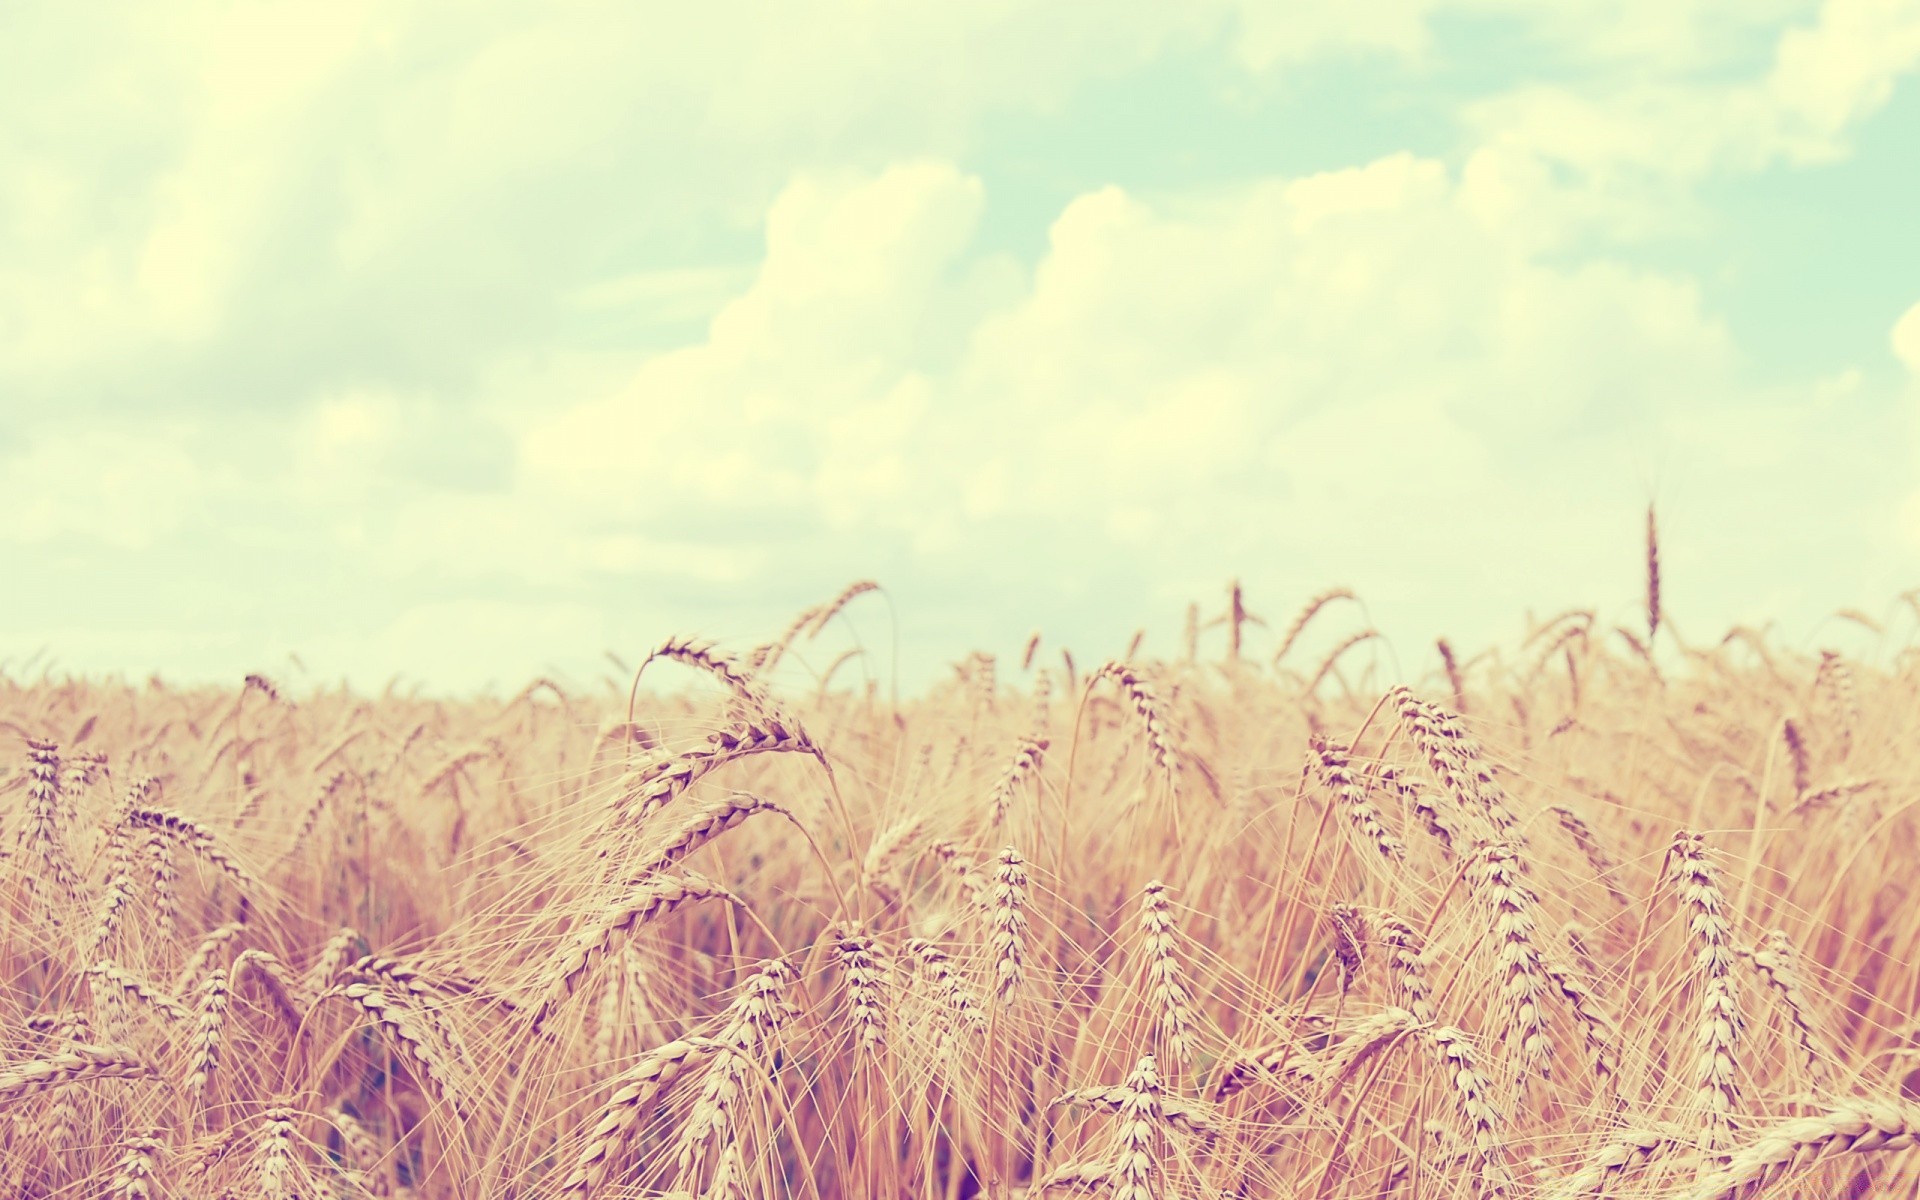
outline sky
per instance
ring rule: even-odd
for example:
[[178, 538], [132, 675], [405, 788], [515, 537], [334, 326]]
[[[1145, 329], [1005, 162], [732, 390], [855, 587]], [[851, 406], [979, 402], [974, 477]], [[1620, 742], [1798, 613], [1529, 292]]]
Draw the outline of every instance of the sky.
[[582, 680], [682, 633], [745, 649], [856, 578], [884, 583], [816, 658], [861, 639], [884, 669], [897, 620], [904, 679], [930, 680], [971, 649], [1014, 656], [1034, 629], [1087, 662], [1115, 655], [1144, 626], [1143, 654], [1179, 654], [1188, 602], [1217, 611], [1232, 577], [1276, 627], [1321, 588], [1349, 586], [1365, 601], [1326, 630], [1381, 629], [1380, 670], [1418, 674], [1442, 634], [1465, 648], [1516, 642], [1534, 617], [1577, 605], [1631, 625], [1641, 603], [1644, 510], [1659, 506], [1669, 618], [1695, 642], [1748, 622], [1803, 650], [1847, 638], [1837, 608], [1897, 619], [1920, 560], [1920, 0], [1354, 0], [1350, 3], [816, 0], [693, 4], [295, 1], [65, 6], [29, 0], [0, 14], [0, 669], [232, 681], [253, 670], [290, 682], [512, 689], [541, 672]]

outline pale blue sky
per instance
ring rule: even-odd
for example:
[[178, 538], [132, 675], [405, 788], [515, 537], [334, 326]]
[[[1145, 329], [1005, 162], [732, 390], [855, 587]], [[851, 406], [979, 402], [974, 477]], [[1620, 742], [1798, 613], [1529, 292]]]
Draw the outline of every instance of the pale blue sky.
[[807, 2], [700, 6], [282, 3], [125, 6], [115, 15], [33, 3], [0, 14], [0, 431], [0, 660], [46, 650], [68, 669], [228, 679], [301, 656], [316, 677], [502, 686], [693, 632], [749, 644], [854, 577], [880, 578], [895, 596], [914, 680], [974, 647], [1012, 654], [1034, 627], [1096, 660], [1146, 624], [1150, 650], [1173, 651], [1186, 603], [1239, 576], [1274, 620], [1326, 585], [1355, 586], [1408, 672], [1424, 670], [1437, 633], [1473, 646], [1518, 635], [1525, 615], [1582, 603], [1628, 621], [1638, 602], [1641, 510], [1657, 498], [1667, 533], [1669, 610], [1693, 637], [1767, 619], [1795, 646], [1844, 636], [1824, 616], [1846, 605], [1886, 614], [1920, 569], [1920, 145], [1920, 0], [1449, 1], [952, 4]]

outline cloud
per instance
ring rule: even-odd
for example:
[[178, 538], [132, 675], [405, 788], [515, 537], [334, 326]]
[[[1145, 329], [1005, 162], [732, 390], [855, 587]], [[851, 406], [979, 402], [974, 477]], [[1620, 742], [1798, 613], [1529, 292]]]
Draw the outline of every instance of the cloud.
[[[1633, 443], [1683, 435], [1697, 452], [1719, 454], [1742, 439], [1704, 431], [1740, 405], [1730, 340], [1689, 279], [1609, 261], [1555, 262], [1478, 207], [1471, 184], [1439, 162], [1400, 153], [1354, 169], [1189, 193], [1154, 204], [1114, 187], [1076, 197], [1051, 225], [1046, 252], [1014, 288], [970, 244], [986, 199], [980, 181], [942, 163], [908, 163], [871, 176], [801, 177], [769, 207], [765, 262], [751, 285], [716, 317], [706, 339], [650, 361], [621, 395], [585, 404], [531, 428], [522, 446], [522, 509], [625, 519], [651, 535], [727, 513], [783, 523], [739, 540], [773, 570], [850, 544], [867, 548], [869, 572], [924, 588], [949, 579], [1006, 580], [1026, 597], [1097, 576], [1165, 602], [1253, 564], [1261, 582], [1349, 573], [1403, 593], [1439, 541], [1515, 548], [1557, 521], [1569, 535], [1493, 561], [1472, 578], [1522, 597], [1541, 575], [1591, 576], [1583, 548], [1607, 504], [1634, 490]], [[1318, 530], [1365, 530], [1366, 561], [1328, 551]], [[944, 338], [962, 349], [943, 369], [926, 364], [926, 345]], [[1409, 513], [1447, 512], [1445, 537]]]
[[[37, 13], [0, 46], [0, 155], [0, 396], [0, 500], [29, 573], [108, 547], [154, 571], [178, 570], [173, 623], [254, 620], [201, 637], [209, 647], [312, 631], [346, 658], [357, 640], [447, 666], [465, 637], [533, 663], [529, 638], [652, 638], [674, 627], [753, 632], [856, 575], [886, 578], [918, 619], [964, 646], [1046, 620], [1099, 637], [1238, 575], [1274, 598], [1346, 581], [1458, 632], [1541, 599], [1544, 579], [1585, 600], [1633, 565], [1600, 566], [1593, 550], [1672, 473], [1698, 481], [1690, 518], [1714, 536], [1719, 595], [1747, 588], [1790, 546], [1808, 562], [1864, 561], [1897, 470], [1871, 364], [1833, 362], [1757, 383], [1720, 314], [1710, 179], [1839, 157], [1920, 58], [1912, 0], [1523, 4], [1513, 0], [1381, 0], [1316, 10], [1259, 3], [874, 6], [842, 0], [647, 13], [599, 2], [540, 11], [277, 1], [236, 14], [213, 2], [87, 20]], [[1261, 148], [1111, 142], [1100, 87], [1140, 88], [1203, 120], [1245, 106], [1278, 128], [1316, 127], [1285, 171]], [[212, 564], [237, 609], [213, 611], [188, 594], [195, 570]], [[92, 596], [123, 567], [102, 553], [61, 579]], [[1794, 508], [1847, 515], [1825, 546], [1796, 532]], [[1901, 362], [1920, 358], [1911, 312], [1891, 335]], [[1676, 569], [1690, 517], [1685, 496], [1674, 515]], [[1820, 458], [1845, 439], [1868, 463]]]
[[8, 515], [0, 525], [0, 542], [123, 550], [148, 548], [186, 527], [223, 493], [230, 494], [238, 482], [231, 473], [198, 457], [192, 439], [176, 426], [156, 426], [143, 429], [68, 429], [34, 435], [12, 454], [0, 455], [0, 510]]
[[[1773, 71], [1725, 85], [1728, 55], [1796, 10], [1779, 2], [1526, 5], [1509, 0], [1378, 0], [1334, 7], [1214, 0], [1198, 5], [982, 2], [969, 5], [733, 2], [664, 14], [612, 3], [490, 10], [432, 0], [393, 5], [276, 0], [236, 14], [215, 0], [188, 1], [160, 15], [132, 4], [88, 21], [41, 11], [0, 48], [0, 101], [12, 115], [0, 147], [0, 386], [73, 407], [127, 409], [154, 392], [206, 409], [307, 401], [310, 389], [366, 380], [451, 393], [472, 385], [478, 362], [580, 336], [579, 306], [621, 301], [638, 325], [681, 302], [678, 319], [701, 320], [716, 288], [696, 273], [722, 271], [790, 177], [831, 163], [875, 167], [915, 156], [975, 160], [999, 120], [1057, 115], [1087, 88], [1165, 63], [1200, 61], [1214, 89], [1275, 81], [1361, 53], [1421, 64], [1458, 50], [1454, 25], [1482, 21], [1546, 55], [1574, 85], [1512, 89], [1514, 70], [1473, 71], [1464, 117], [1522, 207], [1631, 209], [1644, 224], [1672, 199], [1615, 194], [1602, 206], [1549, 186], [1554, 166], [1686, 174], [1772, 154], [1828, 154], [1920, 55], [1911, 2], [1828, 0], [1815, 19], [1781, 37]], [[1326, 120], [1327, 113], [1276, 112], [1274, 120]]]
[[[1829, 163], [1848, 157], [1855, 130], [1887, 104], [1899, 79], [1920, 67], [1920, 0], [1824, 0], [1810, 20], [1788, 25], [1772, 36], [1770, 57], [1718, 62], [1668, 62], [1666, 70], [1633, 69], [1499, 87], [1465, 100], [1459, 112], [1473, 138], [1489, 201], [1542, 228], [1543, 240], [1582, 231], [1632, 241], [1708, 228], [1714, 217], [1697, 202], [1693, 189], [1710, 178]], [[1754, 6], [1744, 16], [1753, 23], [1723, 43], [1739, 47], [1770, 28], [1781, 14]], [[1705, 4], [1678, 11], [1710, 12]]]
[[1916, 377], [1920, 377], [1920, 303], [1916, 303], [1895, 322], [1890, 333], [1890, 344], [1896, 358]]

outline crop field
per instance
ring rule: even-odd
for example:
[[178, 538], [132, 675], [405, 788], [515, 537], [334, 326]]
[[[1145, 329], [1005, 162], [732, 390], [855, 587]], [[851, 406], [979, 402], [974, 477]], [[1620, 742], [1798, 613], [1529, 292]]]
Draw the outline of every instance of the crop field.
[[1916, 613], [1835, 618], [1867, 653], [1788, 648], [1751, 629], [1681, 635], [1661, 621], [1656, 569], [1647, 610], [1626, 629], [1582, 611], [1536, 622], [1499, 647], [1398, 647], [1406, 684], [1389, 679], [1359, 603], [1334, 590], [1268, 626], [1247, 615], [1237, 587], [1223, 615], [1079, 662], [1039, 635], [1018, 654], [974, 655], [918, 696], [895, 698], [886, 665], [886, 609], [858, 583], [754, 647], [674, 640], [592, 682], [464, 701], [287, 689], [260, 675], [225, 690], [49, 677], [0, 679], [0, 1194], [21, 1197], [917, 1198], [1118, 1196], [1135, 1200], [1913, 1196], [1920, 1185], [1920, 1055], [1916, 815], [1920, 661], [1900, 640]]

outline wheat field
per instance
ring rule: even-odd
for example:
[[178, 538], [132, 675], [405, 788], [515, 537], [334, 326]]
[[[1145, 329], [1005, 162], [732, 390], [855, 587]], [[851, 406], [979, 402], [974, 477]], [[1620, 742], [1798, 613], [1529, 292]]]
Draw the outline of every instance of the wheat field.
[[885, 628], [861, 583], [741, 654], [677, 639], [587, 687], [538, 681], [509, 700], [287, 692], [259, 675], [230, 690], [0, 677], [0, 1039], [0, 1195], [30, 1197], [765, 1198], [1059, 1196], [1294, 1198], [1912, 1196], [1920, 1186], [1920, 1085], [1914, 808], [1920, 660], [1866, 616], [1844, 615], [1877, 653], [1796, 652], [1742, 628], [1719, 641], [1682, 639], [1661, 617], [1656, 557], [1645, 612], [1627, 629], [1569, 611], [1485, 652], [1400, 649], [1408, 685], [1386, 682], [1360, 605], [1333, 590], [1268, 628], [1235, 589], [1217, 621], [1195, 608], [1186, 633], [1080, 664], [1036, 635], [1020, 655], [974, 655], [917, 698], [895, 700], [881, 656], [844, 648]]

